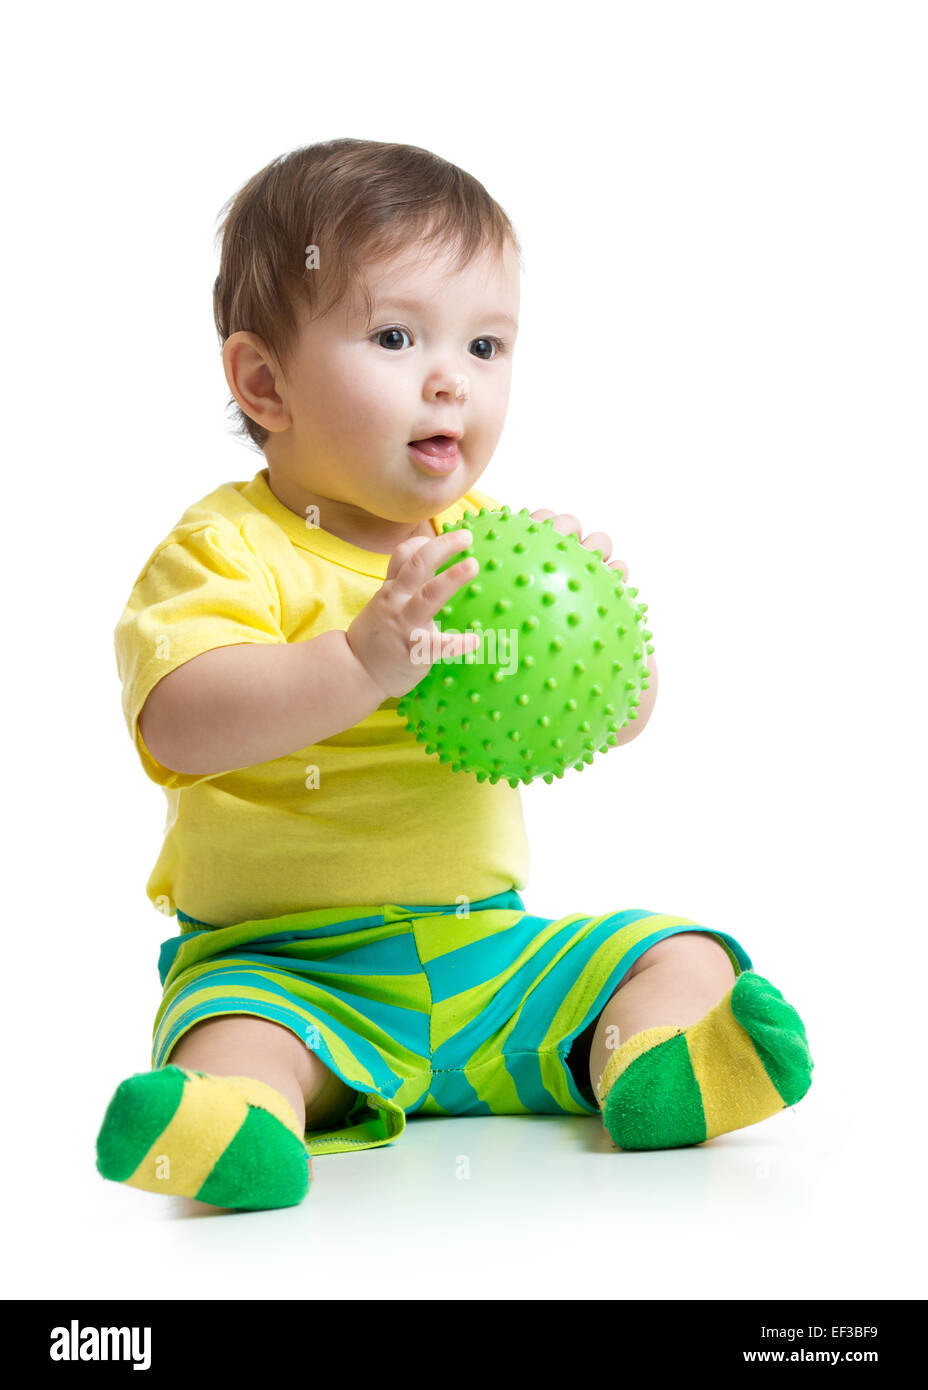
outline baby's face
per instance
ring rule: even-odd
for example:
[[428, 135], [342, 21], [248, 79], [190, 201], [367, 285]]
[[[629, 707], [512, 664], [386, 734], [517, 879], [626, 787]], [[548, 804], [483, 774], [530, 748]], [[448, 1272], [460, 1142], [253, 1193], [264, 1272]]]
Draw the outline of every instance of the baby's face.
[[[265, 448], [272, 482], [291, 505], [324, 498], [343, 504], [341, 515], [358, 512], [399, 522], [418, 522], [450, 506], [477, 482], [493, 454], [503, 429], [510, 391], [513, 349], [518, 326], [520, 275], [516, 253], [508, 243], [501, 256], [489, 250], [457, 272], [446, 249], [419, 260], [414, 247], [398, 259], [367, 263], [363, 272], [374, 306], [369, 322], [360, 292], [339, 303], [323, 318], [310, 322], [304, 312], [300, 338], [279, 389], [291, 426], [272, 434]], [[460, 433], [455, 453], [432, 462], [410, 448], [410, 442], [446, 432]]]

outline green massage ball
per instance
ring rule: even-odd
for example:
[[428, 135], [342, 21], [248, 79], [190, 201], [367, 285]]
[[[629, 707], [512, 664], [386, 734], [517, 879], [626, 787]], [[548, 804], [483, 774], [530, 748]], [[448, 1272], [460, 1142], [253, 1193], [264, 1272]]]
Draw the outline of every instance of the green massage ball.
[[436, 659], [421, 682], [401, 698], [396, 709], [418, 741], [455, 770], [475, 773], [479, 781], [507, 779], [513, 788], [541, 776], [549, 784], [572, 766], [579, 770], [618, 742], [618, 731], [636, 717], [642, 691], [650, 687], [646, 656], [654, 651], [643, 623], [648, 604], [635, 604], [638, 588], [624, 586], [620, 573], [607, 567], [600, 551], [583, 547], [577, 535], [557, 532], [551, 518], [536, 522], [525, 507], [516, 514], [507, 507], [466, 512], [460, 521], [442, 530], [470, 530], [474, 543], [435, 569], [437, 575], [471, 555], [479, 562], [478, 575], [458, 589], [434, 617], [441, 632], [477, 632], [482, 640], [473, 652]]

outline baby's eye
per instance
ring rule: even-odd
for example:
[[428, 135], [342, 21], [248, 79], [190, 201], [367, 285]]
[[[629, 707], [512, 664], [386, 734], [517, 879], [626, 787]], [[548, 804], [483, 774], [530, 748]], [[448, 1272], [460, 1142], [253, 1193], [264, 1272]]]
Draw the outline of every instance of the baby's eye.
[[501, 354], [505, 349], [504, 343], [499, 338], [479, 338], [472, 341], [471, 347], [475, 344], [480, 345], [484, 348], [493, 347], [496, 349], [492, 356], [483, 354], [482, 352], [473, 354], [480, 357], [481, 360], [490, 360], [497, 355]]
[[398, 348], [402, 348], [403, 344], [395, 341], [396, 337], [404, 335], [409, 339], [410, 336], [407, 330], [398, 326], [392, 326], [386, 329], [381, 330], [374, 335], [374, 340], [378, 341], [383, 338], [387, 337], [391, 337], [395, 340], [389, 343], [380, 343], [381, 346], [388, 347], [390, 351]]

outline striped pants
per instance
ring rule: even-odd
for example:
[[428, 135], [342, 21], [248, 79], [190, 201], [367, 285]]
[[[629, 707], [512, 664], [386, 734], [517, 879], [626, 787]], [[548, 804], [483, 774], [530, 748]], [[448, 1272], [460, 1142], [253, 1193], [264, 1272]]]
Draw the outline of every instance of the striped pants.
[[338, 1129], [306, 1131], [304, 1142], [310, 1155], [375, 1147], [391, 1142], [405, 1129], [405, 1115], [601, 1114], [590, 1086], [578, 1084], [566, 1060], [572, 1043], [597, 1017], [637, 958], [662, 938], [685, 931], [706, 931], [725, 947], [737, 975], [753, 965], [736, 939], [682, 918], [633, 909], [592, 917], [579, 914], [551, 920], [529, 912], [513, 889], [478, 902], [433, 906], [386, 905], [313, 910], [216, 928], [177, 912], [182, 933], [162, 943], [159, 968], [164, 995], [154, 1023], [152, 1069], [167, 1065], [176, 1041], [198, 1021], [224, 1014], [254, 1014], [290, 1028], [358, 1096]]

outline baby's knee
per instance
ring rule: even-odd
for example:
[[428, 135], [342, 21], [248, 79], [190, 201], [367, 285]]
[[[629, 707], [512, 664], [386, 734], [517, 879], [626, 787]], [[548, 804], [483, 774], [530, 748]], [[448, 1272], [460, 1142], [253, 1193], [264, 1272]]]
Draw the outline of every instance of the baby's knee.
[[264, 1055], [279, 1055], [283, 1058], [293, 1054], [299, 1043], [292, 1031], [273, 1021], [258, 1016], [238, 1013], [211, 1016], [196, 1022], [174, 1043], [170, 1056], [170, 1063], [181, 1065], [177, 1057], [190, 1054], [235, 1052], [246, 1050]]
[[629, 978], [656, 964], [670, 962], [683, 968], [689, 973], [697, 972], [701, 975], [714, 975], [731, 983], [736, 977], [727, 949], [708, 932], [695, 931], [676, 933], [662, 939], [643, 953], [629, 970]]
[[215, 1016], [199, 1020], [176, 1041], [165, 1063], [208, 1073], [252, 1075], [256, 1067], [270, 1072], [285, 1072], [295, 1077], [304, 1093], [316, 1093], [325, 1080], [321, 1062], [290, 1028], [261, 1016], [235, 1013]]
[[308, 1024], [303, 1038], [287, 1026], [260, 1016], [245, 1014], [225, 1014], [198, 1021], [175, 1043], [165, 1063], [209, 1073], [250, 1075], [254, 1074], [292, 1076], [302, 1095], [306, 1110], [314, 1116], [316, 1125], [324, 1127], [329, 1119], [347, 1112], [355, 1098], [355, 1090], [345, 1085], [319, 1055], [319, 1036], [314, 1026]]

